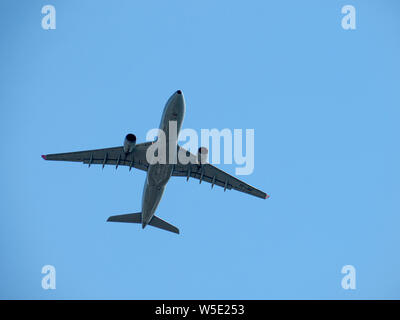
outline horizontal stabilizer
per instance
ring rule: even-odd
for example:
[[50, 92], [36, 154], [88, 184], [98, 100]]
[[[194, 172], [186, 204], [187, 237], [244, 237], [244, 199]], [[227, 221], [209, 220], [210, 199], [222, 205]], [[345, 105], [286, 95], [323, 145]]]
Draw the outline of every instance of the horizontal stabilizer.
[[156, 216], [152, 216], [154, 217], [150, 220], [149, 225], [168, 231], [179, 234], [179, 229], [176, 227], [161, 219]]
[[112, 222], [116, 222], [135, 223], [141, 223], [141, 212], [137, 213], [129, 214], [127, 214], [111, 216], [107, 219], [107, 221]]
[[[106, 221], [113, 222], [136, 223], [141, 224], [142, 220], [141, 213], [140, 212], [138, 213], [126, 214], [111, 216]], [[148, 224], [148, 225], [168, 231], [179, 234], [179, 229], [165, 221], [155, 216], [154, 215]]]

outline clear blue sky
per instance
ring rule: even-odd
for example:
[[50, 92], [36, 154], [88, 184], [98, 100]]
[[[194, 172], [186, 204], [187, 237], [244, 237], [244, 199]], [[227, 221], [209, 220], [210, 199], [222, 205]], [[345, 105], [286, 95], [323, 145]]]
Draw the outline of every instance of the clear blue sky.
[[[400, 77], [400, 3], [396, 1], [107, 1], [8, 1], [0, 1], [0, 133], [1, 151], [0, 298], [73, 299], [97, 298], [212, 299], [326, 298], [341, 299], [374, 298], [400, 298], [400, 208], [399, 93]], [[120, 168], [93, 166], [89, 169], [80, 163], [43, 162], [41, 154], [73, 151], [122, 145], [125, 134], [132, 132], [143, 142], [148, 130], [158, 126], [165, 101], [177, 88], [184, 91], [187, 107], [183, 128], [255, 128], [255, 171], [244, 180], [271, 194], [271, 199], [263, 200], [232, 191], [224, 193], [222, 189], [179, 178], [171, 179], [156, 214], [180, 228], [180, 236], [149, 227], [143, 231], [138, 225], [105, 223], [109, 215], [140, 211], [145, 172]], [[346, 31], [341, 28], [341, 7], [348, 3], [357, 9], [357, 30]], [[341, 288], [341, 267], [350, 264], [357, 269], [357, 290], [347, 291]], [[56, 7], [57, 29], [46, 31], [41, 28], [41, 7], [50, 3]], [[41, 289], [41, 267], [48, 264], [56, 266], [57, 290]], [[234, 166], [220, 165], [222, 169], [234, 174]]]

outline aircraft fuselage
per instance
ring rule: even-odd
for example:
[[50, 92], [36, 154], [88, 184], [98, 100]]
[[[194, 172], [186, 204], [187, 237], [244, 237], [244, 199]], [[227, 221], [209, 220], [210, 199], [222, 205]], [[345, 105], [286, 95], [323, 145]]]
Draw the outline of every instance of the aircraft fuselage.
[[[185, 102], [182, 92], [179, 90], [170, 97], [165, 106], [162, 117], [159, 129], [163, 131], [165, 135], [167, 162], [166, 164], [154, 163], [156, 164], [150, 164], [147, 171], [147, 175], [144, 187], [142, 199], [142, 227], [144, 228], [151, 220], [156, 210], [161, 199], [166, 186], [173, 172], [173, 164], [169, 164], [168, 159], [176, 156], [177, 148], [177, 137], [170, 139], [170, 122], [176, 122], [176, 135], [178, 135], [182, 124], [185, 112]], [[169, 155], [170, 151], [176, 154]]]

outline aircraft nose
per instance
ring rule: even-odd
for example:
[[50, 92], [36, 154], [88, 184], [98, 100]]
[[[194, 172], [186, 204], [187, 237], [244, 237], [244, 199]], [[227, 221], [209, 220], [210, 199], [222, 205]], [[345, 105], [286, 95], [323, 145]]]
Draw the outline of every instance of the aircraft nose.
[[176, 101], [175, 105], [175, 109], [180, 112], [182, 112], [185, 108], [185, 104], [183, 92], [181, 90], [177, 90], [175, 93], [175, 101]]
[[178, 90], [177, 93], [178, 102], [176, 106], [177, 110], [180, 114], [184, 114], [185, 110], [185, 101], [184, 96], [181, 90]]
[[183, 90], [178, 90], [174, 92], [167, 102], [166, 107], [167, 108], [172, 112], [178, 114], [184, 114], [185, 110], [185, 102], [184, 95], [182, 91]]

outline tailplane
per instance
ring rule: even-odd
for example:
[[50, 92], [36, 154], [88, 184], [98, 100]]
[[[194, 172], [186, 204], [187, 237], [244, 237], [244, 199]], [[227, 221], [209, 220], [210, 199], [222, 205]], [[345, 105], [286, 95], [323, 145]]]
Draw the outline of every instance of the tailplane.
[[153, 216], [149, 223], [149, 225], [158, 228], [175, 233], [179, 234], [179, 229], [176, 227], [161, 219], [156, 216]]
[[109, 222], [116, 222], [135, 223], [141, 223], [141, 212], [137, 213], [127, 214], [111, 216], [106, 220]]
[[[106, 220], [109, 222], [118, 222], [133, 223], [137, 223], [141, 224], [142, 222], [141, 212], [137, 213], [127, 214], [111, 216]], [[148, 224], [148, 225], [168, 231], [179, 234], [179, 229], [176, 227], [161, 219], [154, 215]]]

